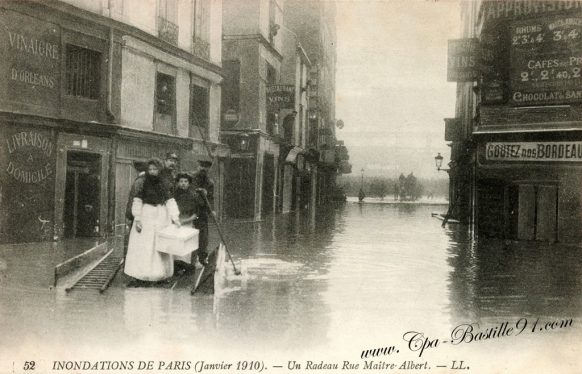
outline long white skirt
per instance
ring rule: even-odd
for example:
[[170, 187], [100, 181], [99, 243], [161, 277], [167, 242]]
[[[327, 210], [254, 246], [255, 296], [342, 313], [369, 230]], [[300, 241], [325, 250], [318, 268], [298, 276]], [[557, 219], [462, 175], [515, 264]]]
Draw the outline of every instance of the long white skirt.
[[148, 281], [159, 281], [171, 277], [174, 271], [173, 260], [173, 256], [168, 254], [157, 251], [155, 247], [155, 235], [156, 231], [169, 225], [171, 222], [165, 205], [154, 206], [144, 203], [141, 216], [142, 228], [141, 234], [137, 232], [135, 220], [130, 233], [124, 272], [128, 275], [137, 279]]

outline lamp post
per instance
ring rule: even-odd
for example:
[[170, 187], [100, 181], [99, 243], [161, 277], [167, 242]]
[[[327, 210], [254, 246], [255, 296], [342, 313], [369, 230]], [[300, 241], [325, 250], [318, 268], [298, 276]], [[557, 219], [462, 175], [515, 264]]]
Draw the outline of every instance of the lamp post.
[[[451, 172], [450, 174], [451, 169], [445, 169], [441, 168], [442, 164], [444, 158], [443, 158], [439, 152], [435, 158], [435, 164], [438, 171], [446, 171], [449, 175], [449, 205], [446, 213], [443, 219], [442, 228], [448, 221], [453, 212], [454, 206], [453, 198], [454, 199], [453, 193], [452, 186]], [[453, 165], [452, 160], [449, 164], [450, 166]]]
[[435, 155], [435, 164], [438, 172], [439, 171], [450, 171], [450, 169], [443, 169], [441, 168], [442, 164], [444, 158], [442, 157], [440, 153], [438, 153], [436, 157]]

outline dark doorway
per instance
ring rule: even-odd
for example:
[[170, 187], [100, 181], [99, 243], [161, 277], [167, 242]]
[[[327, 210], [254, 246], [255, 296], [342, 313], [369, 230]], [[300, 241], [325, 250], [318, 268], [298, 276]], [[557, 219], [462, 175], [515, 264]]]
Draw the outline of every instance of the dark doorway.
[[511, 204], [513, 212], [513, 218], [510, 222], [512, 226], [511, 228], [512, 238], [519, 240], [529, 240], [548, 241], [552, 242], [557, 240], [557, 196], [558, 189], [556, 185], [533, 184], [518, 184], [510, 187], [510, 194], [515, 200]]
[[273, 199], [275, 179], [275, 175], [274, 156], [269, 154], [264, 154], [263, 173], [262, 198], [262, 216], [265, 217], [272, 214], [273, 210]]
[[97, 154], [82, 152], [67, 152], [66, 184], [64, 208], [64, 215], [65, 237], [70, 238], [99, 236], [100, 212], [100, 193], [101, 155]]
[[254, 189], [256, 159], [240, 158], [233, 158], [227, 167], [225, 185], [225, 211], [228, 218], [250, 218], [254, 217], [255, 188]]

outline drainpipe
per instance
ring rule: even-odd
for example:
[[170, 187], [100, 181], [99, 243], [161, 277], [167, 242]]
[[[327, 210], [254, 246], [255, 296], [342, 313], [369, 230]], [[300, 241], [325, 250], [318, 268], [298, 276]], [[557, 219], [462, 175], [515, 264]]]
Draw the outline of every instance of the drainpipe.
[[[114, 35], [113, 28], [111, 25], [109, 28], [109, 37], [108, 60], [108, 68], [107, 87], [106, 108], [106, 112], [107, 118], [110, 123], [115, 123], [116, 119], [114, 114], [112, 110], [112, 103], [113, 69], [113, 51]], [[108, 0], [109, 16], [112, 19], [112, 0]]]

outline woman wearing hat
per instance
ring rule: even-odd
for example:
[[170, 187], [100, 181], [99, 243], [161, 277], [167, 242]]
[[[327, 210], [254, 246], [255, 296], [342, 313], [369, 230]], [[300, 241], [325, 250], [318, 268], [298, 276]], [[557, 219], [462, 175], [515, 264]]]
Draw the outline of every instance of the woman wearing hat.
[[159, 159], [152, 159], [148, 161], [146, 176], [141, 189], [133, 200], [132, 209], [134, 220], [130, 234], [124, 272], [133, 278], [143, 281], [160, 281], [173, 276], [173, 259], [171, 255], [155, 251], [155, 232], [167, 226], [172, 222], [179, 225], [179, 210], [171, 193], [158, 174], [163, 166]]

